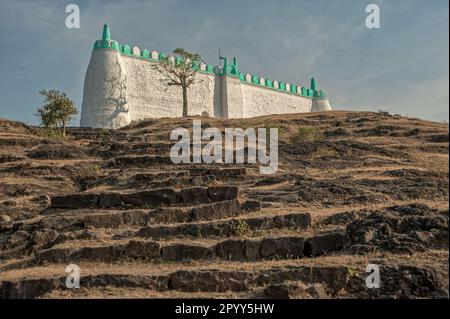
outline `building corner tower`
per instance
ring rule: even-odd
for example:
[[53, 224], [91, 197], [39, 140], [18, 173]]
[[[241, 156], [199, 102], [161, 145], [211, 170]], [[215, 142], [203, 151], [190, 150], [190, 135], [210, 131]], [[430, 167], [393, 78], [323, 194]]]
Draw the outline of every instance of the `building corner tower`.
[[319, 90], [317, 86], [316, 80], [313, 77], [311, 80], [311, 90], [313, 90], [313, 96], [311, 108], [311, 112], [315, 112], [330, 111], [332, 110], [332, 108], [324, 90]]
[[103, 32], [102, 39], [95, 42], [85, 78], [82, 106], [80, 125], [81, 127], [104, 128], [116, 128], [121, 127], [130, 123], [127, 104], [127, 72], [120, 53], [120, 48], [118, 42], [111, 39], [109, 26], [106, 23], [103, 28]]

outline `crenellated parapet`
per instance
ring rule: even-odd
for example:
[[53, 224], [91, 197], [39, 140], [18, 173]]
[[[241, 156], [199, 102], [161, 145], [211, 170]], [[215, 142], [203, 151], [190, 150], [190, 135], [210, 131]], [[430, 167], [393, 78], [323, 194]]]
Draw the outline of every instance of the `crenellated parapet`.
[[[300, 95], [309, 98], [326, 98], [326, 93], [322, 90], [318, 90], [314, 79], [312, 79], [310, 88], [296, 84], [286, 83], [288, 82], [274, 80], [254, 74], [246, 74], [240, 71], [238, 65], [236, 56], [232, 63], [228, 63], [228, 58], [223, 58], [224, 62], [222, 67], [216, 66], [202, 62], [197, 68], [198, 71], [203, 73], [221, 76], [233, 76], [239, 78], [241, 82], [275, 90], [286, 93]], [[133, 47], [127, 44], [121, 44], [117, 41], [111, 39], [109, 27], [106, 23], [103, 29], [103, 35], [101, 40], [95, 40], [94, 49], [110, 49], [115, 50], [126, 56], [143, 59], [152, 62], [159, 62], [164, 59], [169, 55], [154, 50], [150, 51], [146, 49], [141, 49], [136, 46]]]

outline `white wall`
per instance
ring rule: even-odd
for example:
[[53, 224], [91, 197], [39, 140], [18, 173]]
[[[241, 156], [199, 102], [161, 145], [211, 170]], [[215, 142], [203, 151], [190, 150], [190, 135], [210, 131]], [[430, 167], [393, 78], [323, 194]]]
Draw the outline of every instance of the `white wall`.
[[[156, 63], [136, 57], [122, 55], [117, 51], [106, 49], [95, 49], [92, 54], [85, 80], [81, 119], [80, 125], [90, 127], [117, 128], [128, 124], [134, 120], [140, 120], [145, 118], [178, 117], [182, 116], [182, 95], [181, 88], [177, 86], [168, 86], [162, 82], [163, 78], [152, 66]], [[198, 82], [188, 89], [189, 108], [188, 115], [200, 115], [204, 112], [216, 117], [234, 118], [251, 117], [274, 114], [311, 112], [312, 99], [295, 94], [281, 92], [276, 90], [243, 82], [239, 78], [228, 76], [218, 76], [199, 72], [196, 76]], [[321, 109], [325, 107], [322, 101], [315, 106]]]
[[331, 106], [328, 99], [326, 98], [314, 98], [312, 104], [311, 112], [317, 112], [328, 111], [332, 110]]
[[[163, 81], [164, 77], [151, 67], [155, 64], [154, 63], [137, 58], [122, 56], [128, 75], [127, 89], [128, 105], [131, 120], [136, 120], [148, 117], [182, 117], [182, 92], [180, 87], [176, 86], [167, 86]], [[196, 76], [198, 82], [188, 89], [189, 115], [199, 115], [205, 111], [212, 116], [214, 115], [214, 102], [215, 76], [198, 72]]]
[[311, 112], [311, 99], [299, 95], [286, 93], [263, 87], [243, 82], [241, 83], [243, 95], [244, 117], [251, 117], [274, 114]]

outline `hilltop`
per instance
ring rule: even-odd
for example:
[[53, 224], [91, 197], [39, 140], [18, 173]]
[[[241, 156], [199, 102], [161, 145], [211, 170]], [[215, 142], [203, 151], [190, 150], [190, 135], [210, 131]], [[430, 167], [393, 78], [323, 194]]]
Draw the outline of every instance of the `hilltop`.
[[[198, 117], [204, 127], [279, 128], [279, 169], [274, 175], [261, 175], [256, 164], [173, 164], [168, 156], [171, 145], [169, 134], [176, 127], [191, 128], [193, 117], [152, 119], [134, 123], [118, 130], [70, 128], [66, 139], [49, 138], [38, 128], [0, 118], [0, 296], [4, 298], [139, 297], [157, 297], [344, 298], [403, 297], [448, 298], [448, 262], [449, 138], [447, 125], [384, 113], [331, 111], [327, 112], [268, 116], [249, 119], [232, 120]], [[382, 286], [379, 290], [365, 288], [366, 268], [368, 264], [380, 265]], [[82, 273], [80, 289], [67, 289], [65, 266], [77, 263]]]

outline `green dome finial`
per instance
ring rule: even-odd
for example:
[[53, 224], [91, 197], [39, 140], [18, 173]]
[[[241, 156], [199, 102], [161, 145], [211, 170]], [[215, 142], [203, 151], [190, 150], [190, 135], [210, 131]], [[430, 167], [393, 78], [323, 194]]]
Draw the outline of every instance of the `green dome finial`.
[[317, 84], [315, 79], [313, 78], [311, 78], [311, 87], [309, 87], [313, 90], [317, 90]]
[[110, 29], [109, 31], [109, 26], [108, 24], [104, 24], [103, 31], [102, 40], [106, 40], [107, 41], [111, 40]]

